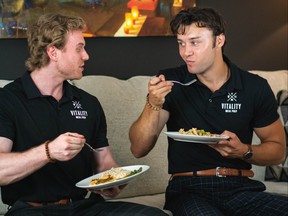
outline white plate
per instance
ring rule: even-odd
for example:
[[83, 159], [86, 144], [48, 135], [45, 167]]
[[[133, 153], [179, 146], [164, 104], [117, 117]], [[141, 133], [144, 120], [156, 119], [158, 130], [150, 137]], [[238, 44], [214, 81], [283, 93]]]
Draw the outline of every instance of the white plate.
[[121, 185], [126, 184], [131, 181], [136, 179], [139, 175], [141, 175], [149, 169], [150, 167], [146, 165], [133, 165], [129, 166], [126, 166], [120, 167], [126, 170], [132, 171], [137, 170], [142, 167], [142, 171], [131, 176], [130, 176], [120, 179], [110, 182], [99, 184], [93, 185], [89, 185], [92, 180], [101, 177], [103, 174], [103, 172], [97, 174], [89, 177], [80, 181], [77, 184], [76, 182], [76, 186], [80, 188], [95, 189], [105, 189]]
[[191, 135], [181, 134], [178, 132], [164, 132], [167, 136], [174, 139], [174, 140], [186, 142], [202, 143], [205, 144], [216, 144], [218, 141], [223, 140], [229, 139], [229, 137], [227, 136], [223, 136], [217, 135], [210, 137], [212, 136], [203, 136]]

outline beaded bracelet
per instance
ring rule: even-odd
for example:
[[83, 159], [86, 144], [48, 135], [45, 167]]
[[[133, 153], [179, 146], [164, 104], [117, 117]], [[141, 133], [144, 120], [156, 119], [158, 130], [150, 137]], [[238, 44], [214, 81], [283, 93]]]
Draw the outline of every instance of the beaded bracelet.
[[152, 105], [149, 101], [149, 92], [146, 97], [146, 105], [153, 110], [158, 111], [160, 111], [162, 108], [162, 104], [161, 106], [157, 106], [157, 107]]
[[49, 161], [49, 162], [54, 163], [57, 161], [51, 158], [49, 150], [48, 145], [50, 142], [48, 139], [45, 143], [45, 152], [47, 157]]

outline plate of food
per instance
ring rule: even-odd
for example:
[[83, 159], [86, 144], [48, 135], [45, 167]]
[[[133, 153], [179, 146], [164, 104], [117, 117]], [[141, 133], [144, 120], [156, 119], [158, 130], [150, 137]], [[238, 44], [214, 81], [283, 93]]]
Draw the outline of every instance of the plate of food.
[[127, 166], [112, 168], [103, 172], [94, 175], [84, 179], [75, 184], [77, 185], [76, 186], [80, 188], [93, 189], [105, 189], [117, 186], [126, 184], [134, 180], [145, 172], [150, 168], [148, 165], [130, 165], [132, 166]]
[[175, 140], [185, 142], [201, 143], [206, 144], [215, 144], [219, 141], [222, 140], [226, 140], [230, 138], [227, 136], [223, 136], [218, 134], [214, 134], [209, 132], [207, 132], [202, 129], [200, 130], [196, 128], [193, 128], [186, 131], [185, 130], [181, 128], [178, 132], [164, 132], [167, 136], [174, 139]]

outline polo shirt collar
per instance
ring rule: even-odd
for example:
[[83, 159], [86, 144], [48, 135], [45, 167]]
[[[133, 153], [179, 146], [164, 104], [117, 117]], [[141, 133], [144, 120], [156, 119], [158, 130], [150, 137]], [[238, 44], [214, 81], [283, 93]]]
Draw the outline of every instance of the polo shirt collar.
[[226, 63], [228, 66], [230, 70], [230, 77], [228, 82], [227, 83], [227, 90], [230, 92], [234, 90], [242, 90], [243, 88], [243, 83], [241, 77], [242, 70], [239, 68], [234, 64], [224, 55], [223, 54], [223, 58]]
[[31, 99], [39, 97], [43, 97], [43, 96], [33, 81], [30, 75], [30, 72], [26, 71], [22, 77], [21, 78], [21, 82], [22, 80], [24, 90], [29, 100], [30, 99]]
[[68, 81], [64, 81], [63, 85], [64, 91], [64, 95], [70, 100], [75, 99], [73, 98], [80, 99], [81, 97], [80, 95], [79, 92], [76, 91], [74, 87], [73, 89], [72, 83], [71, 85]]
[[[33, 81], [30, 75], [30, 72], [28, 71], [27, 70], [21, 78], [21, 82], [22, 80], [24, 90], [28, 98], [28, 99], [32, 99], [40, 97], [44, 97], [39, 90]], [[74, 89], [71, 84], [68, 83], [68, 81], [64, 81], [63, 85], [64, 91], [64, 96], [71, 100], [74, 98], [80, 99], [80, 96], [78, 92], [74, 90]]]
[[[241, 74], [243, 71], [230, 61], [228, 57], [224, 55], [223, 54], [223, 58], [225, 62], [228, 66], [230, 70], [230, 77], [225, 87], [228, 92], [230, 92], [234, 90], [242, 90], [243, 88], [243, 83], [241, 78]], [[183, 70], [187, 71], [186, 72], [185, 80], [183, 81], [187, 82], [190, 81], [194, 79], [198, 79], [196, 75], [194, 74], [189, 73], [188, 68], [187, 70], [187, 65], [183, 65], [182, 71]], [[197, 84], [201, 85], [203, 84], [199, 83]]]

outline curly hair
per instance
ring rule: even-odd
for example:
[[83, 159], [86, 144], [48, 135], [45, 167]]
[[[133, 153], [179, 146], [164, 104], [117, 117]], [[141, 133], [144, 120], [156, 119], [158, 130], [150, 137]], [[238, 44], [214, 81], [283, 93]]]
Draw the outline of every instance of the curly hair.
[[79, 30], [83, 31], [86, 26], [85, 21], [80, 17], [73, 16], [69, 16], [53, 13], [48, 13], [50, 14], [45, 14], [39, 17], [37, 21], [29, 27], [27, 34], [28, 38], [28, 44], [30, 56], [25, 63], [26, 68], [30, 71], [41, 68], [45, 66], [49, 63], [49, 57], [46, 51], [49, 46], [54, 46], [59, 49], [63, 48], [67, 41], [67, 32], [75, 30]]

